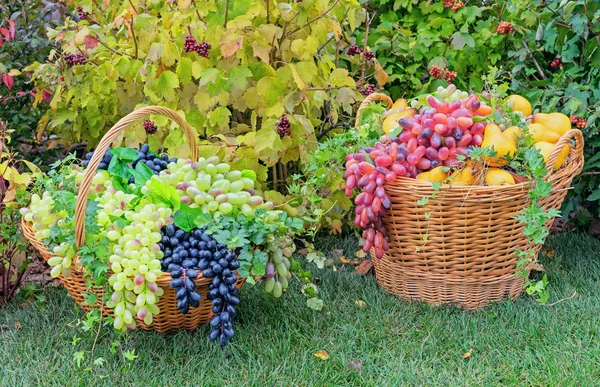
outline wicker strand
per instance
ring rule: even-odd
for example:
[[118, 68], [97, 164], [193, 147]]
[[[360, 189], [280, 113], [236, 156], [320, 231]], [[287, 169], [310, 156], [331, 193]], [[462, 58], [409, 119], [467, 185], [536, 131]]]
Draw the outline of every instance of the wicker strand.
[[82, 182], [80, 188], [76, 203], [75, 212], [75, 224], [76, 244], [78, 248], [85, 244], [85, 216], [89, 189], [90, 185], [103, 156], [120, 132], [124, 130], [130, 125], [149, 115], [162, 115], [172, 120], [178, 124], [185, 133], [190, 150], [191, 158], [198, 159], [198, 149], [195, 132], [183, 118], [178, 113], [171, 109], [165, 107], [155, 106], [147, 106], [134, 111], [130, 113], [118, 121], [103, 137], [99, 143], [87, 168]]
[[556, 173], [553, 166], [557, 158], [565, 146], [570, 146], [569, 144], [571, 140], [575, 140], [575, 147], [571, 156], [571, 162], [575, 163], [581, 167], [575, 174], [576, 175], [580, 173], [583, 167], [583, 155], [584, 141], [582, 133], [579, 129], [571, 129], [562, 136], [556, 144], [546, 163], [546, 167], [548, 175], [547, 177], [547, 181], [553, 181]]
[[388, 96], [384, 94], [378, 93], [372, 93], [365, 98], [360, 105], [357, 111], [356, 115], [355, 124], [355, 128], [358, 129], [359, 127], [359, 121], [360, 115], [362, 110], [368, 106], [371, 102], [376, 101], [381, 101], [386, 103], [388, 110], [392, 107], [393, 103], [392, 99]]

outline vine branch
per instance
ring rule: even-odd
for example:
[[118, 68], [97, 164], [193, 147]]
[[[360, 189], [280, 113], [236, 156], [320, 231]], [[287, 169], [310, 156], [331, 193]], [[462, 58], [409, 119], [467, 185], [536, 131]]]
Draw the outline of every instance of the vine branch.
[[546, 79], [546, 76], [536, 59], [532, 52], [527, 44], [524, 39], [522, 39], [522, 43], [526, 49], [533, 61], [536, 68], [542, 79]]
[[286, 34], [282, 37], [281, 41], [285, 40], [286, 38], [300, 31], [316, 21], [320, 19], [326, 15], [338, 4], [340, 0], [336, 0], [332, 5], [331, 7], [327, 9], [324, 13], [305, 23], [302, 27], [299, 27], [292, 31]]

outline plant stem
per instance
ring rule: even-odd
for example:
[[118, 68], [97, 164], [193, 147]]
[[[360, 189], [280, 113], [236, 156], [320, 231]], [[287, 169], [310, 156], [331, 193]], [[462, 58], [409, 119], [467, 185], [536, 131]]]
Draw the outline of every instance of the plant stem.
[[[196, 14], [198, 18], [198, 20], [201, 20], [201, 17], [199, 13], [197, 5], [195, 0], [191, 0], [194, 6], [194, 9]], [[190, 31], [190, 35], [192, 35], [191, 30]], [[188, 28], [189, 30], [189, 25]]]
[[527, 44], [524, 39], [522, 39], [522, 43], [530, 55], [542, 79], [546, 79], [546, 76], [536, 59], [534, 55]]
[[269, 24], [270, 24], [270, 0], [265, 0], [266, 6], [266, 23]]
[[139, 15], [133, 4], [131, 0], [128, 0], [129, 4], [131, 5], [132, 9], [137, 17], [138, 14]]
[[370, 19], [369, 20], [369, 15], [367, 11], [366, 18], [366, 26], [364, 43], [363, 50], [363, 58], [361, 74], [361, 84], [364, 85], [366, 69], [367, 62], [365, 59], [365, 52], [368, 46], [368, 41], [370, 24], [372, 23], [377, 12], [373, 13]]
[[341, 0], [336, 0], [332, 5], [331, 7], [327, 9], [324, 13], [318, 16], [304, 24], [302, 27], [298, 27], [298, 28], [286, 34], [282, 37], [281, 41], [285, 40], [286, 38], [294, 34], [299, 31], [308, 26], [314, 22], [328, 14], [338, 3]]
[[[224, 27], [225, 29], [228, 22], [228, 16], [230, 0], [227, 0], [226, 5], [224, 23]], [[267, 1], [267, 22], [269, 17], [268, 0]]]
[[134, 48], [135, 52], [134, 58], [137, 59], [138, 57], [138, 46], [136, 36], [134, 31], [133, 22], [132, 20], [130, 23], [130, 25], [131, 31], [134, 44]]
[[276, 165], [275, 163], [272, 167], [273, 181], [273, 190], [277, 191], [277, 172]]

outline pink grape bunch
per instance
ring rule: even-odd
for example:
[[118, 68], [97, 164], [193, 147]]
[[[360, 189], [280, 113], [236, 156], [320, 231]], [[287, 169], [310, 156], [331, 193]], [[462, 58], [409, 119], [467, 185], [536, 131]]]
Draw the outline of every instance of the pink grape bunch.
[[198, 44], [196, 40], [193, 36], [189, 35], [185, 37], [184, 48], [184, 52], [197, 52], [201, 56], [208, 59], [210, 57], [209, 50], [213, 47], [205, 41], [199, 44]]
[[467, 98], [450, 102], [442, 102], [430, 94], [427, 98], [427, 105], [416, 116], [399, 119], [399, 125], [404, 129], [400, 135], [392, 139], [384, 134], [374, 146], [362, 149], [358, 153], [346, 155], [346, 170], [344, 176], [346, 183], [345, 195], [352, 196], [355, 188], [362, 191], [355, 199], [356, 208], [354, 225], [363, 228], [363, 251], [369, 252], [373, 249], [377, 258], [381, 258], [388, 249], [387, 234], [382, 222], [383, 217], [391, 206], [391, 201], [384, 188], [384, 183], [394, 181], [397, 177], [402, 176], [414, 178], [420, 173], [439, 166], [456, 166], [460, 164], [459, 155], [468, 157], [472, 148], [482, 144], [485, 122], [473, 122], [481, 103], [473, 93]]
[[291, 129], [290, 131], [291, 126], [288, 118], [284, 115], [283, 115], [277, 123], [276, 125], [277, 129], [277, 131], [281, 139], [291, 134]]
[[360, 93], [365, 97], [375, 92], [376, 90], [375, 85], [373, 84], [367, 84], [364, 88], [360, 90]]
[[497, 32], [500, 34], [506, 35], [511, 33], [514, 32], [514, 28], [510, 22], [509, 22], [504, 21], [500, 22], [497, 28]]
[[76, 65], [85, 64], [87, 63], [87, 59], [84, 55], [80, 54], [64, 54], [64, 56], [63, 57], [68, 67], [72, 67]]
[[349, 56], [353, 56], [362, 54], [362, 49], [358, 46], [354, 44], [352, 44], [347, 51], [347, 53]]
[[375, 56], [373, 52], [371, 51], [366, 51], [365, 49], [364, 54], [364, 58], [368, 61], [372, 60]]

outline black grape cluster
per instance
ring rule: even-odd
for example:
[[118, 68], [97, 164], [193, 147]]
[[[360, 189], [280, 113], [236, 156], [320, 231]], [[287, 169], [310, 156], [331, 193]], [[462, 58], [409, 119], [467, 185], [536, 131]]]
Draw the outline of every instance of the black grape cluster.
[[[167, 169], [167, 165], [171, 162], [176, 162], [177, 158], [170, 158], [166, 153], [161, 156], [149, 151], [149, 144], [143, 144], [137, 152], [138, 158], [131, 164], [134, 169], [138, 163], [143, 162], [156, 174], [163, 170]], [[113, 156], [108, 150], [104, 155], [102, 160], [97, 169], [100, 170], [107, 170]], [[94, 153], [93, 151], [87, 153], [82, 163], [84, 167], [88, 166]], [[130, 183], [134, 181], [132, 176]]]
[[285, 136], [289, 136], [291, 133], [290, 127], [291, 127], [290, 123], [288, 119], [284, 114], [282, 117], [281, 115], [280, 121], [276, 124], [278, 135], [279, 133], [280, 138], [284, 138]]
[[373, 93], [376, 89], [374, 84], [368, 84], [365, 88], [361, 89], [360, 92], [365, 97]]
[[362, 53], [362, 49], [358, 46], [354, 44], [352, 44], [347, 51], [347, 54], [351, 56], [359, 55]]
[[146, 133], [151, 135], [156, 133], [157, 131], [157, 127], [154, 122], [150, 120], [146, 120], [143, 124], [144, 130], [145, 128]]
[[84, 20], [88, 20], [89, 18], [89, 13], [84, 11], [84, 10], [82, 6], [78, 6], [77, 8], [77, 12], [79, 19]]
[[191, 232], [186, 232], [171, 224], [163, 227], [161, 231], [162, 239], [158, 244], [165, 256], [161, 259], [162, 270], [166, 272], [170, 272], [172, 279], [170, 287], [176, 290], [177, 306], [182, 314], [187, 314], [190, 306], [194, 307], [198, 307], [202, 296], [195, 289], [195, 285], [194, 281], [198, 276], [198, 268], [199, 260], [207, 256], [212, 254], [208, 246], [210, 243], [214, 244], [211, 238], [204, 234], [203, 230], [197, 229]]
[[80, 54], [68, 54], [68, 53], [63, 56], [66, 63], [68, 67], [70, 67], [81, 64], [85, 64], [87, 63], [87, 59], [84, 55]]
[[163, 271], [171, 273], [172, 280], [170, 286], [175, 289], [178, 302], [178, 307], [182, 313], [187, 314], [190, 306], [198, 307], [201, 297], [195, 290], [194, 279], [198, 278], [198, 272], [202, 271], [202, 277], [213, 279], [209, 286], [208, 299], [212, 301], [212, 310], [215, 315], [210, 323], [213, 328], [209, 336], [210, 341], [219, 340], [220, 346], [225, 346], [234, 335], [233, 320], [236, 314], [235, 306], [240, 302], [238, 297], [239, 291], [235, 285], [238, 278], [235, 271], [240, 267], [236, 252], [231, 252], [223, 245], [218, 243], [203, 229], [195, 229], [187, 233], [174, 225], [166, 225], [161, 229], [162, 239], [159, 245], [164, 254], [161, 263]]
[[373, 52], [371, 51], [365, 51], [364, 54], [364, 56], [367, 61], [371, 60], [375, 57]]

